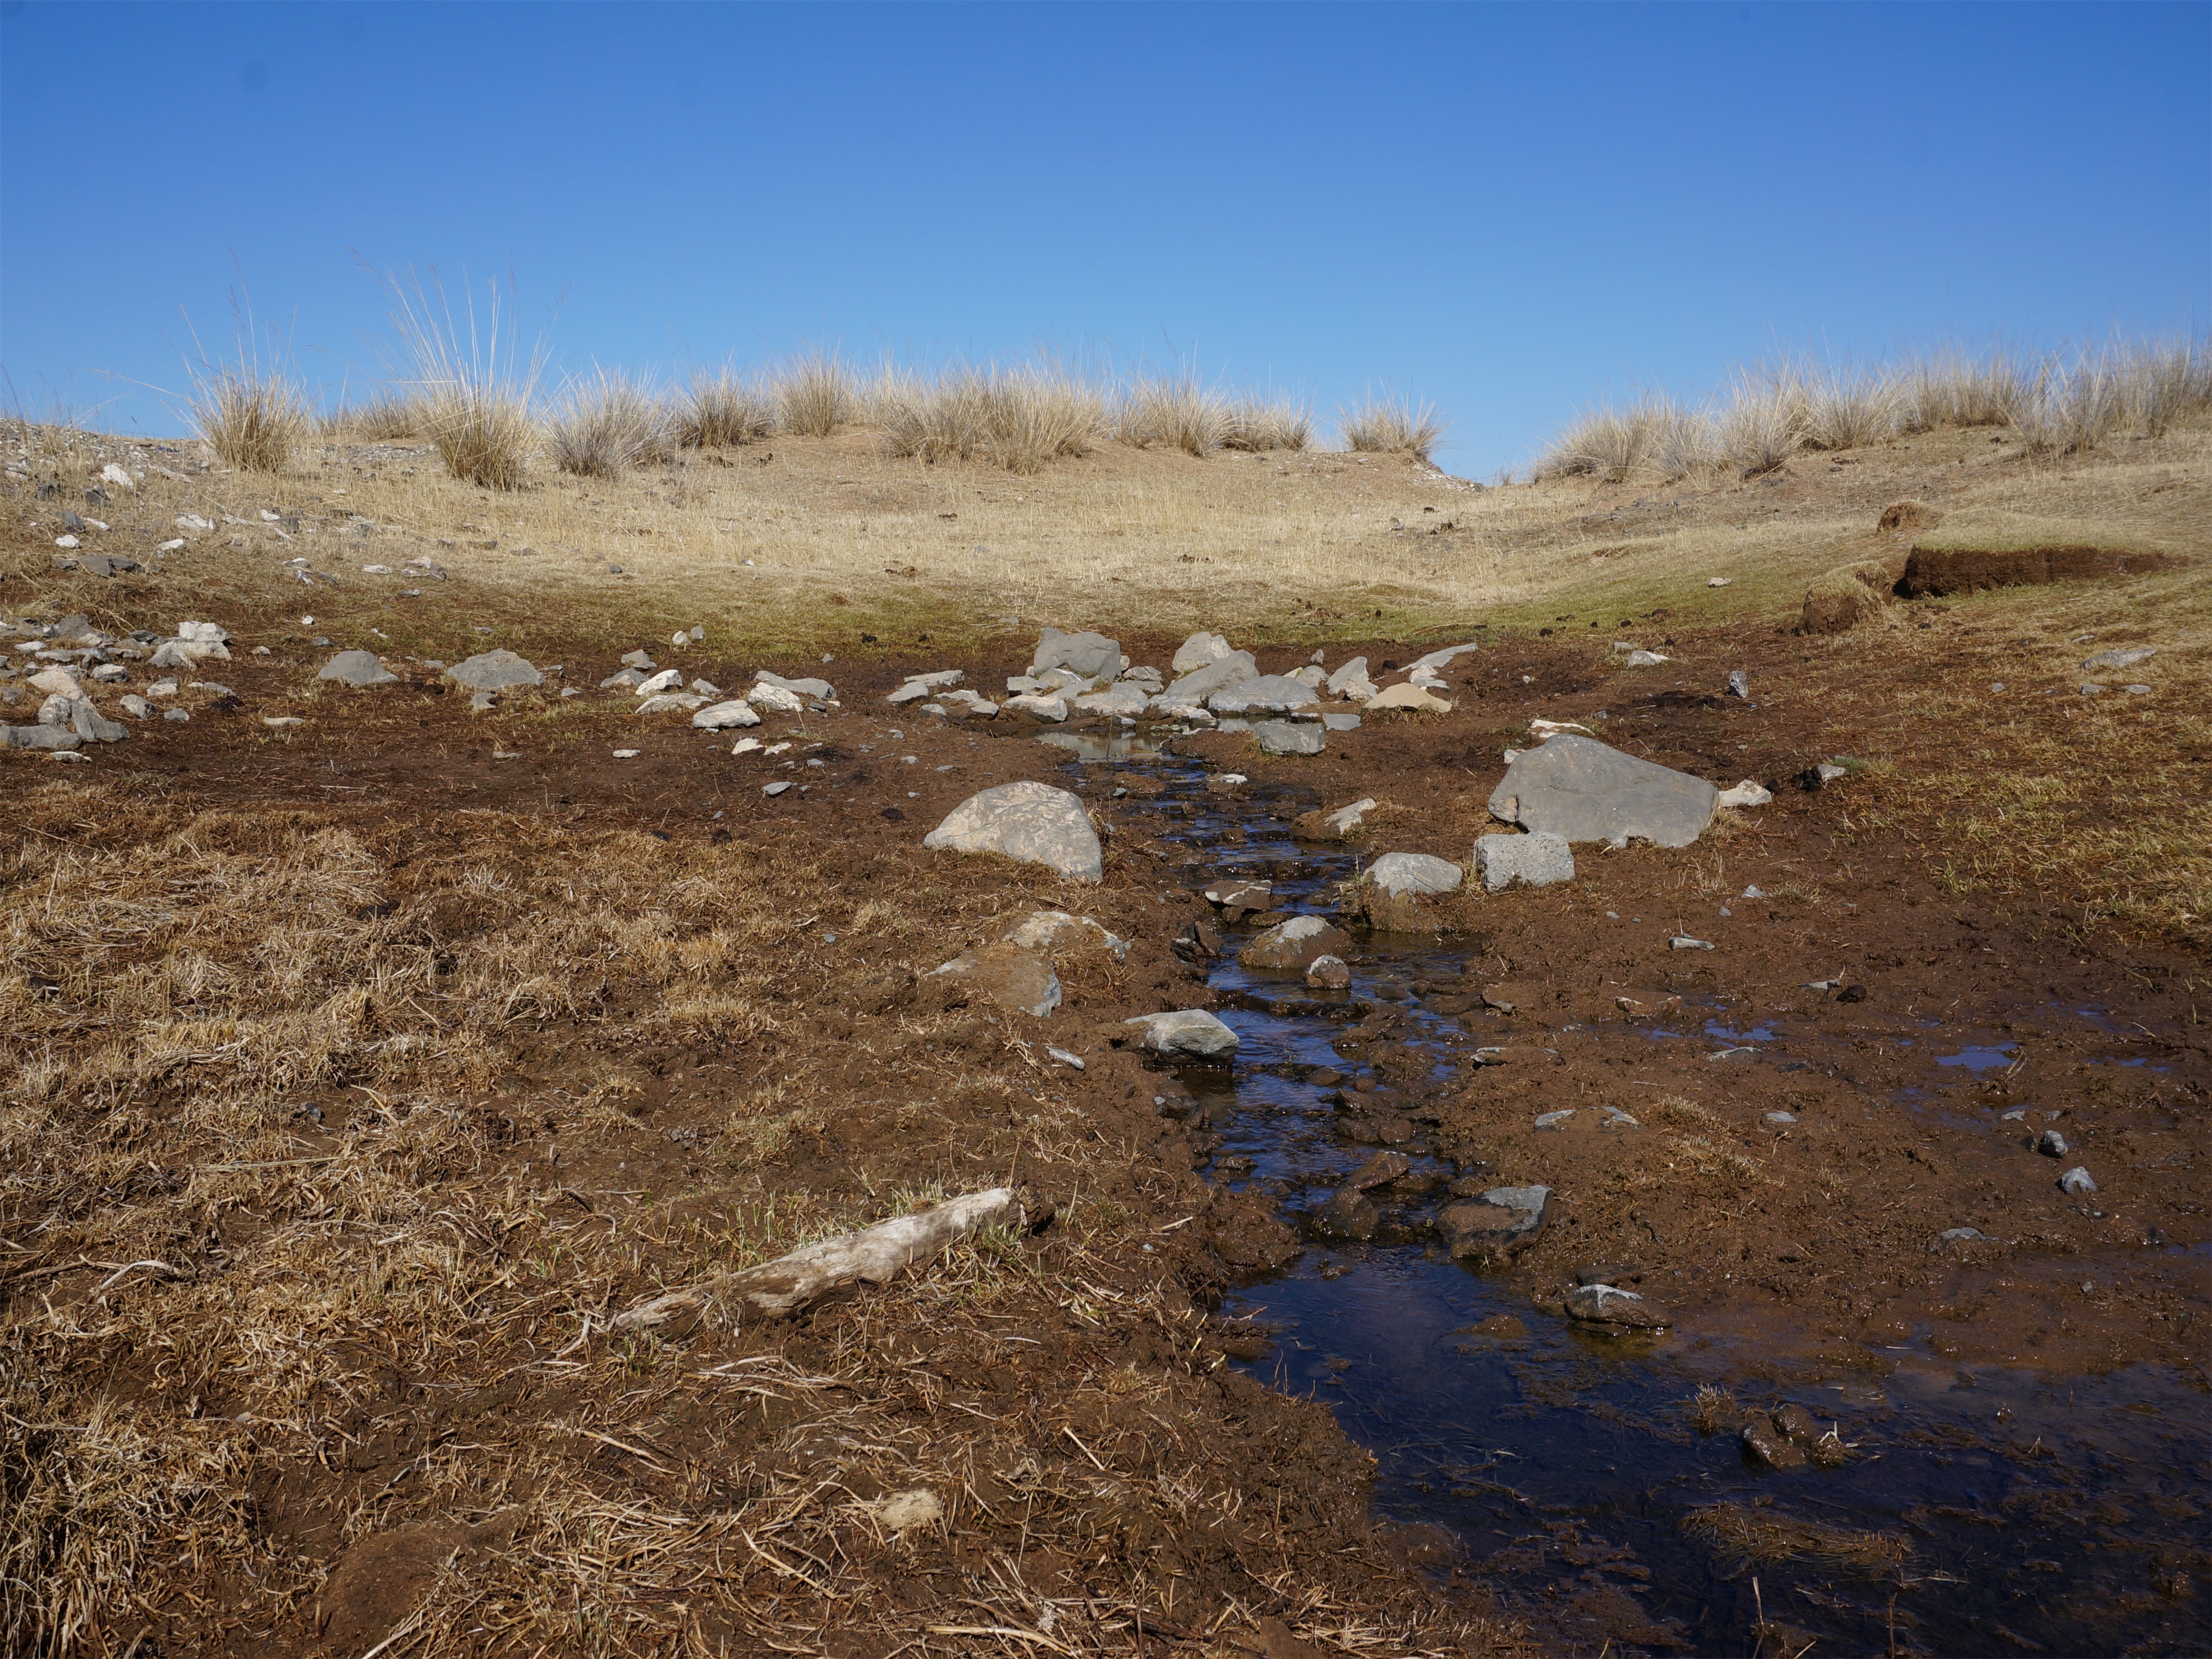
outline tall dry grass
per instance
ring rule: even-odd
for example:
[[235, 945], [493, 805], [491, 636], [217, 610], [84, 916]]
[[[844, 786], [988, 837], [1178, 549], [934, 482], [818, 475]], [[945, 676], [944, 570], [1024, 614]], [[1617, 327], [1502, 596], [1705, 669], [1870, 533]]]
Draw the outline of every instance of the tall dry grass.
[[1446, 429], [1433, 404], [1395, 394], [1374, 398], [1342, 412], [1340, 424], [1346, 447], [1355, 452], [1406, 454], [1425, 461]]
[[837, 355], [825, 349], [799, 354], [787, 362], [773, 378], [778, 424], [782, 430], [805, 436], [827, 437], [853, 420], [856, 400], [854, 377]]
[[642, 462], [666, 459], [675, 447], [674, 410], [650, 387], [625, 374], [602, 368], [571, 381], [562, 392], [546, 423], [546, 443], [556, 464], [562, 471], [578, 476], [614, 478]]
[[677, 441], [684, 447], [708, 449], [734, 447], [755, 442], [770, 434], [775, 427], [776, 406], [774, 394], [757, 381], [726, 368], [719, 371], [695, 374], [677, 396], [670, 422]]
[[428, 283], [412, 273], [382, 278], [392, 302], [392, 321], [409, 358], [426, 435], [453, 477], [481, 487], [507, 491], [520, 487], [538, 434], [532, 405], [546, 356], [542, 339], [526, 356], [511, 314], [513, 302], [493, 284], [483, 317], [470, 294], [458, 319], [434, 270]]
[[188, 407], [194, 431], [220, 464], [242, 470], [271, 473], [281, 471], [296, 448], [308, 439], [316, 424], [312, 405], [298, 381], [283, 373], [248, 362], [216, 368], [205, 368], [196, 374]]
[[1310, 447], [1312, 433], [1311, 410], [1304, 404], [1285, 398], [1242, 397], [1231, 399], [1227, 405], [1227, 422], [1221, 446], [1225, 449], [1250, 453], [1277, 451], [1303, 452]]
[[1674, 479], [1710, 469], [1750, 477], [1772, 471], [1799, 450], [1838, 451], [1870, 447], [1905, 435], [1950, 428], [2006, 427], [2019, 432], [2032, 456], [2086, 453], [2127, 430], [2158, 436], [2176, 422], [2212, 411], [2212, 348], [2202, 336], [2065, 349], [2031, 358], [2003, 347], [1974, 357], [1952, 349], [1891, 364], [1846, 368], [1793, 361], [1737, 371], [1719, 398], [1696, 406], [1653, 394], [1579, 414], [1547, 444], [1532, 470], [1538, 479], [1586, 475], [1617, 482], [1641, 473]]
[[1200, 459], [1221, 447], [1231, 429], [1231, 410], [1227, 398], [1192, 374], [1176, 377], [1136, 376], [1120, 388], [1114, 400], [1110, 428], [1113, 439], [1134, 448], [1170, 447]]
[[420, 396], [406, 387], [391, 387], [377, 391], [357, 401], [344, 401], [320, 416], [316, 424], [319, 434], [325, 439], [369, 441], [402, 441], [425, 435], [429, 425], [429, 414]]
[[886, 452], [931, 462], [982, 458], [1017, 473], [1034, 473], [1053, 459], [1085, 453], [1097, 436], [1103, 419], [1104, 400], [1095, 388], [1074, 375], [1036, 367], [1008, 369], [953, 368], [930, 375], [888, 367], [869, 389], [865, 402], [866, 418], [880, 430]]

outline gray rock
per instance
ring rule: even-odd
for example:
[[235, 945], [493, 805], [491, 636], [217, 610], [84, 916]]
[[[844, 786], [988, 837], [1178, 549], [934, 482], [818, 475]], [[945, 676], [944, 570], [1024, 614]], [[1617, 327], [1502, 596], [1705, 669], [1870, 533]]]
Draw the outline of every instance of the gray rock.
[[1097, 632], [1068, 634], [1049, 628], [1043, 629], [1030, 668], [1031, 676], [1039, 678], [1053, 669], [1064, 669], [1086, 681], [1096, 682], [1113, 679], [1122, 668], [1122, 654], [1117, 642]]
[[1455, 891], [1462, 884], [1463, 872], [1460, 866], [1433, 855], [1394, 852], [1377, 858], [1361, 878], [1394, 898], [1407, 894], [1436, 894]]
[[757, 670], [755, 676], [756, 684], [777, 687], [802, 697], [826, 702], [837, 701], [836, 691], [830, 683], [818, 678], [787, 678], [767, 670]]
[[1636, 1292], [1601, 1283], [1579, 1285], [1567, 1294], [1565, 1308], [1571, 1318], [1585, 1322], [1610, 1324], [1647, 1329], [1663, 1328], [1672, 1322], [1657, 1305]]
[[2069, 1145], [2062, 1134], [2054, 1129], [2043, 1132], [2038, 1141], [2036, 1150], [2043, 1155], [2053, 1158], [2063, 1158], [2069, 1150]]
[[179, 708], [172, 708], [165, 711], [162, 717], [165, 721], [178, 723], [186, 723], [191, 719], [188, 711]]
[[1201, 631], [1190, 635], [1174, 654], [1170, 665], [1176, 675], [1188, 674], [1232, 654], [1230, 644], [1223, 635]]
[[1437, 1224], [1452, 1256], [1464, 1258], [1513, 1253], [1533, 1243], [1544, 1226], [1548, 1210], [1549, 1188], [1540, 1186], [1491, 1188], [1474, 1198], [1449, 1205], [1438, 1214]]
[[1037, 693], [1024, 693], [1008, 697], [1002, 706], [1005, 709], [1026, 714], [1039, 721], [1059, 722], [1067, 719], [1070, 707], [1062, 696]]
[[1626, 754], [1589, 738], [1560, 733], [1514, 760], [1487, 804], [1492, 816], [1532, 830], [1551, 831], [1571, 842], [1601, 841], [1620, 847], [1634, 838], [1650, 841], [1666, 848], [1692, 844], [1711, 822], [1718, 792], [1710, 782]]
[[1041, 1018], [1048, 1017], [1061, 1004], [1062, 989], [1049, 960], [1040, 953], [1002, 941], [969, 951], [933, 970], [932, 977], [945, 975], [960, 980], [1006, 1010]]
[[2076, 1166], [2064, 1172], [2059, 1179], [2058, 1185], [2061, 1191], [2069, 1194], [2094, 1193], [2100, 1190], [2097, 1184], [2084, 1166]]
[[373, 652], [361, 649], [341, 651], [319, 671], [317, 678], [358, 687], [367, 687], [397, 683], [398, 677], [386, 669]]
[[1072, 878], [1096, 882], [1102, 878], [1103, 860], [1099, 842], [1080, 800], [1066, 790], [1026, 780], [979, 791], [953, 810], [924, 840], [925, 848], [995, 853], [1013, 860], [1041, 863]]
[[2107, 688], [2105, 684], [2092, 683], [2081, 683], [2078, 689], [2080, 696], [2086, 697], [2091, 697], [2102, 694]]
[[1159, 699], [1164, 705], [1203, 704], [1216, 692], [1259, 675], [1255, 662], [1250, 652], [1237, 651], [1181, 677], [1168, 686]]
[[1538, 1130], [1554, 1130], [1575, 1115], [1577, 1108], [1556, 1109], [1540, 1114], [1534, 1118], [1533, 1127]]
[[1128, 941], [1118, 938], [1091, 918], [1058, 910], [1039, 910], [1031, 913], [1003, 937], [1006, 943], [1048, 954], [1096, 949], [1111, 953], [1117, 961], [1125, 960], [1130, 947]]
[[1184, 1010], [1143, 1016], [1123, 1022], [1127, 1025], [1145, 1027], [1139, 1047], [1161, 1055], [1209, 1060], [1222, 1060], [1235, 1053], [1240, 1041], [1233, 1030], [1209, 1012], [1200, 1010]]
[[107, 719], [100, 713], [89, 699], [80, 698], [76, 702], [72, 713], [71, 725], [79, 736], [86, 740], [103, 743], [120, 741], [128, 737], [128, 729], [119, 723]]
[[1316, 989], [1342, 990], [1350, 988], [1351, 977], [1348, 963], [1335, 955], [1324, 955], [1316, 958], [1308, 965], [1304, 978], [1307, 985]]
[[143, 568], [138, 562], [125, 556], [94, 553], [80, 555], [76, 561], [79, 570], [105, 578], [118, 574], [140, 571]]
[[2081, 667], [2091, 672], [2122, 670], [2148, 659], [2156, 653], [2157, 647], [2145, 647], [2110, 650], [2094, 654], [2082, 661]]
[[1978, 1241], [1986, 1237], [1980, 1231], [1972, 1226], [1961, 1226], [1943, 1231], [1938, 1237], [1940, 1243], [1961, 1243]]
[[1322, 956], [1337, 955], [1352, 947], [1352, 938], [1321, 917], [1302, 915], [1287, 920], [1257, 935], [1238, 955], [1240, 963], [1248, 968], [1278, 970], [1303, 970]]
[[691, 723], [696, 729], [718, 730], [757, 725], [761, 717], [750, 704], [741, 699], [732, 699], [697, 709], [692, 715]]
[[1528, 886], [1541, 886], [1574, 879], [1575, 869], [1570, 844], [1565, 837], [1546, 830], [1525, 835], [1491, 835], [1480, 837], [1473, 846], [1473, 866], [1486, 891], [1496, 893], [1518, 882]]
[[691, 712], [700, 710], [708, 702], [707, 698], [690, 692], [669, 691], [647, 697], [633, 710], [634, 714], [643, 715], [670, 712]]
[[473, 656], [445, 670], [445, 676], [461, 685], [477, 692], [493, 692], [520, 686], [534, 686], [542, 684], [543, 677], [538, 669], [510, 650], [499, 649]]
[[1711, 942], [1699, 939], [1686, 935], [1676, 935], [1670, 941], [1671, 948], [1677, 950], [1713, 950], [1717, 947]]
[[1208, 695], [1206, 704], [1216, 714], [1243, 714], [1286, 712], [1314, 707], [1319, 700], [1316, 690], [1304, 681], [1285, 675], [1262, 675], [1239, 681]]
[[1750, 682], [1747, 672], [1739, 670], [1731, 672], [1727, 678], [1728, 694], [1747, 700], [1749, 696]]
[[641, 672], [641, 675], [653, 672], [656, 666], [655, 662], [645, 650], [638, 649], [627, 653], [620, 659], [626, 666]]
[[762, 792], [764, 795], [773, 798], [780, 795], [795, 787], [791, 781], [787, 780], [773, 782], [763, 786]]
[[1283, 720], [1265, 720], [1256, 723], [1251, 730], [1263, 753], [1286, 756], [1307, 756], [1322, 753], [1326, 746], [1325, 728], [1316, 723]]
[[672, 668], [660, 671], [636, 684], [635, 693], [641, 697], [647, 697], [672, 690], [682, 684], [682, 676], [679, 669]]
[[1319, 810], [1301, 815], [1292, 822], [1292, 835], [1304, 840], [1349, 840], [1359, 832], [1367, 815], [1378, 805], [1373, 798], [1365, 798], [1346, 806], [1332, 810]]
[[2119, 688], [2125, 694], [2134, 696], [2142, 696], [2153, 694], [2154, 689], [2151, 685], [2144, 684], [2127, 684]]
[[1437, 672], [1450, 664], [1458, 655], [1477, 652], [1480, 647], [1476, 642], [1468, 642], [1433, 651], [1414, 660], [1407, 668], [1408, 676]]
[[1106, 715], [1135, 717], [1142, 715], [1150, 705], [1150, 695], [1140, 686], [1122, 681], [1102, 690], [1079, 694], [1074, 697], [1075, 707], [1085, 713]]
[[1624, 659], [1624, 665], [1632, 668], [1646, 667], [1662, 665], [1671, 659], [1662, 654], [1640, 648], [1631, 650]]
[[1764, 1121], [1771, 1124], [1785, 1127], [1795, 1124], [1797, 1121], [1796, 1115], [1786, 1111], [1777, 1110], [1766, 1112], [1764, 1115]]
[[806, 706], [806, 699], [800, 694], [781, 685], [757, 682], [747, 694], [745, 700], [757, 708], [781, 713], [802, 713]]
[[1343, 1182], [1340, 1191], [1363, 1192], [1396, 1181], [1408, 1173], [1412, 1167], [1412, 1158], [1405, 1153], [1388, 1151], [1376, 1152], [1355, 1172]]
[[25, 749], [53, 750], [76, 750], [84, 739], [70, 726], [39, 724], [24, 726], [0, 726], [0, 734], [4, 734], [4, 746]]
[[153, 707], [142, 696], [132, 694], [123, 696], [119, 701], [119, 705], [130, 718], [141, 720], [149, 718], [153, 712]]

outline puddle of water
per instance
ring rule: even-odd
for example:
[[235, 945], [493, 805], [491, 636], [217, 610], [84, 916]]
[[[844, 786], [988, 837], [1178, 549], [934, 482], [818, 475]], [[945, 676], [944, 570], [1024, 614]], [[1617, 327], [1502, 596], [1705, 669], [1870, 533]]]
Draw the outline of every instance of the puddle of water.
[[1071, 751], [1083, 763], [1158, 758], [1164, 752], [1159, 742], [1152, 738], [1136, 735], [1112, 735], [1087, 732], [1053, 732], [1040, 734], [1036, 741]]
[[1988, 1046], [1966, 1045], [1957, 1054], [1936, 1056], [1936, 1065], [1947, 1067], [1960, 1067], [1975, 1073], [2010, 1066], [2018, 1045], [2010, 1042]]
[[[1322, 1400], [1378, 1461], [1376, 1506], [1393, 1519], [1448, 1526], [1462, 1541], [1468, 1575], [1491, 1583], [1564, 1651], [1749, 1653], [1772, 1643], [1760, 1613], [1834, 1653], [2212, 1652], [2212, 1610], [2200, 1540], [2212, 1477], [2212, 1412], [2200, 1387], [2150, 1367], [2075, 1380], [1940, 1364], [1923, 1331], [1891, 1352], [1899, 1370], [1885, 1380], [1742, 1388], [1744, 1408], [1796, 1401], [1856, 1448], [1841, 1468], [1778, 1473], [1752, 1467], [1732, 1431], [1700, 1435], [1686, 1406], [1703, 1378], [1758, 1373], [1790, 1350], [1787, 1331], [1714, 1329], [1686, 1340], [1611, 1343], [1531, 1310], [1525, 1286], [1469, 1270], [1420, 1242], [1437, 1192], [1387, 1213], [1382, 1243], [1307, 1251], [1290, 1272], [1232, 1296], [1224, 1311], [1261, 1320], [1277, 1334], [1275, 1352], [1240, 1367], [1283, 1390]], [[1213, 1113], [1216, 1180], [1286, 1195], [1291, 1211], [1315, 1205], [1372, 1150], [1343, 1142], [1334, 1099], [1310, 1071], [1358, 1072], [1332, 1044], [1348, 1024], [1383, 1006], [1403, 1016], [1406, 1041], [1436, 1042], [1439, 1073], [1484, 1030], [1480, 1009], [1446, 1018], [1425, 1006], [1425, 987], [1461, 979], [1466, 953], [1443, 944], [1375, 935], [1361, 952], [1350, 992], [1317, 997], [1289, 976], [1247, 974], [1225, 953], [1210, 979], [1242, 1043], [1235, 1071], [1187, 1078]], [[1257, 835], [1261, 808], [1204, 796], [1200, 770], [1169, 762], [1151, 769], [1170, 787], [1131, 810], [1160, 812], [1165, 836], [1194, 842], [1242, 822], [1256, 833], [1192, 876], [1266, 866], [1279, 907], [1310, 908], [1356, 860]], [[1782, 1522], [1831, 1555], [1751, 1561], [1698, 1530]], [[1713, 1019], [1707, 1036], [1813, 1049], [1824, 1065], [1850, 1062], [1851, 1044]], [[2015, 1043], [1913, 1054], [1935, 1085], [1943, 1066], [1979, 1073], [2011, 1065]], [[1685, 1032], [1608, 1023], [1535, 1040], [1639, 1045]], [[1867, 1571], [1833, 1558], [1843, 1534], [1877, 1534], [1894, 1553]], [[1442, 1182], [1450, 1167], [1422, 1157], [1414, 1170]], [[1888, 1097], [1925, 1101], [1910, 1084]]]

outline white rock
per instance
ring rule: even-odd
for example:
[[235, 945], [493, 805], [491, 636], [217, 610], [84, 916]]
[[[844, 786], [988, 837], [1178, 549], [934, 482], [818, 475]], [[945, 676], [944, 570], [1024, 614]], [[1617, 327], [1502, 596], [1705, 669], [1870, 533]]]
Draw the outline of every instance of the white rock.
[[1420, 854], [1391, 853], [1376, 859], [1362, 878], [1389, 895], [1442, 893], [1455, 890], [1462, 884], [1463, 873], [1459, 866], [1443, 859]]
[[147, 687], [147, 695], [150, 696], [173, 696], [179, 694], [179, 684], [173, 678], [154, 682]]
[[699, 710], [708, 700], [696, 694], [686, 692], [666, 692], [645, 699], [634, 712], [640, 716], [670, 712]]
[[76, 549], [81, 545], [79, 538], [73, 534], [65, 534], [55, 538], [54, 546], [63, 549]]
[[1476, 642], [1468, 642], [1431, 652], [1416, 659], [1408, 668], [1409, 674], [1417, 674], [1425, 670], [1436, 671], [1443, 668], [1459, 655], [1478, 651], [1480, 647]]
[[747, 693], [745, 700], [757, 708], [775, 712], [796, 714], [805, 711], [805, 701], [801, 696], [782, 686], [763, 682], [757, 684]]
[[1481, 836], [1474, 842], [1472, 860], [1477, 877], [1487, 892], [1498, 892], [1518, 882], [1528, 886], [1540, 886], [1573, 879], [1575, 872], [1570, 842], [1559, 835], [1540, 831], [1525, 835], [1495, 835]]
[[1073, 878], [1094, 882], [1102, 878], [1103, 860], [1097, 838], [1081, 801], [1068, 791], [1040, 782], [1022, 781], [983, 790], [964, 800], [923, 839], [925, 848], [996, 854], [1015, 860], [1041, 863]]
[[1732, 578], [1722, 576], [1708, 579], [1706, 586], [1712, 588], [1724, 587], [1732, 584]]
[[1095, 948], [1110, 951], [1116, 960], [1126, 960], [1130, 943], [1115, 935], [1090, 916], [1079, 917], [1062, 910], [1041, 910], [1032, 913], [1002, 937], [1009, 944], [1048, 954], [1077, 949]]
[[28, 678], [26, 683], [30, 689], [50, 695], [58, 695], [71, 698], [83, 695], [82, 684], [68, 668], [56, 665], [43, 669]]
[[119, 701], [119, 706], [129, 717], [142, 720], [150, 717], [153, 712], [152, 705], [141, 696], [132, 694], [123, 696]]
[[1717, 805], [1722, 807], [1741, 808], [1762, 805], [1771, 803], [1773, 799], [1772, 793], [1754, 781], [1744, 780], [1735, 786], [1720, 792], [1717, 798]]
[[671, 690], [681, 684], [683, 678], [679, 671], [672, 668], [657, 672], [637, 684], [634, 694], [641, 698], [652, 696]]
[[787, 678], [765, 669], [756, 671], [757, 684], [775, 686], [792, 692], [802, 697], [824, 702], [836, 702], [836, 690], [828, 681], [817, 678]]
[[1178, 1055], [1206, 1060], [1222, 1059], [1234, 1054], [1240, 1042], [1235, 1030], [1212, 1014], [1201, 1010], [1182, 1010], [1137, 1017], [1123, 1024], [1145, 1028], [1139, 1041], [1140, 1048], [1164, 1055]]
[[1202, 631], [1190, 635], [1176, 651], [1170, 664], [1173, 672], [1179, 676], [1190, 673], [1231, 655], [1232, 648], [1224, 635]]
[[175, 637], [188, 641], [225, 643], [231, 638], [226, 629], [213, 622], [184, 621], [179, 624]]
[[1367, 673], [1367, 657], [1360, 656], [1350, 659], [1327, 678], [1326, 688], [1330, 694], [1345, 699], [1364, 702], [1379, 694], [1380, 689]]
[[754, 708], [743, 699], [732, 699], [696, 710], [693, 714], [691, 723], [696, 729], [714, 730], [754, 726], [759, 723], [760, 716]]
[[1420, 687], [1407, 683], [1390, 687], [1366, 701], [1364, 707], [1370, 710], [1401, 710], [1449, 714], [1454, 707], [1452, 703]]
[[1007, 709], [1026, 714], [1041, 721], [1063, 721], [1068, 717], [1068, 704], [1060, 696], [1030, 693], [1009, 697], [1003, 706]]
[[137, 484], [130, 473], [119, 465], [110, 462], [102, 467], [100, 476], [100, 482], [127, 490], [135, 490]]

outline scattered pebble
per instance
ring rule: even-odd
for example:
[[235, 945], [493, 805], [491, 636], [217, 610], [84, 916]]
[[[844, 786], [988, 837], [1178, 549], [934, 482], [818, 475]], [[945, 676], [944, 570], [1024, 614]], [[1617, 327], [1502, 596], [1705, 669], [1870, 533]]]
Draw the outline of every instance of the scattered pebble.
[[2054, 1158], [2063, 1158], [2070, 1149], [2063, 1137], [2057, 1130], [2045, 1130], [2037, 1142], [2037, 1150], [2045, 1156]]
[[1066, 1050], [1049, 1046], [1046, 1052], [1049, 1057], [1079, 1071], [1086, 1069], [1085, 1063], [1082, 1058]]
[[1696, 939], [1686, 935], [1676, 935], [1670, 941], [1672, 948], [1678, 950], [1697, 949], [1711, 951], [1716, 948], [1711, 942]]
[[612, 757], [620, 759], [635, 758], [642, 752], [636, 749], [617, 749], [612, 751]]
[[2067, 1171], [2060, 1177], [2058, 1184], [2062, 1192], [2071, 1194], [2098, 1192], [2099, 1186], [2083, 1166], [2076, 1166]]
[[793, 784], [789, 781], [781, 781], [763, 786], [763, 794], [771, 797], [778, 796], [793, 787]]

